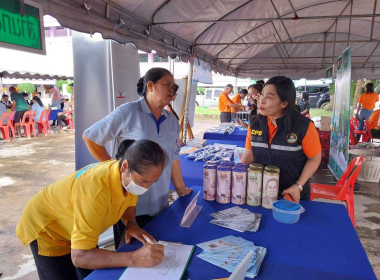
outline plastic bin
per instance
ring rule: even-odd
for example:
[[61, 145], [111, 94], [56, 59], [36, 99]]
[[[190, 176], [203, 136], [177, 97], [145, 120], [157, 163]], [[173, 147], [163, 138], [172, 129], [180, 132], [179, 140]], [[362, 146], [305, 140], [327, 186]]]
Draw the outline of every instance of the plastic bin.
[[292, 224], [297, 223], [300, 217], [300, 214], [304, 212], [305, 210], [302, 206], [294, 202], [287, 201], [287, 203], [292, 204], [296, 205], [294, 206], [299, 206], [298, 209], [294, 210], [284, 210], [276, 207], [277, 202], [278, 203], [282, 203], [283, 201], [284, 200], [280, 200], [273, 202], [273, 211], [272, 209], [274, 219], [279, 222], [287, 224]]
[[355, 149], [351, 149], [349, 153], [350, 153], [350, 161], [357, 156], [365, 156], [366, 158], [366, 162], [362, 165], [362, 169], [357, 178], [358, 181], [370, 182], [374, 182], [376, 183], [380, 182], [380, 151], [376, 150]]

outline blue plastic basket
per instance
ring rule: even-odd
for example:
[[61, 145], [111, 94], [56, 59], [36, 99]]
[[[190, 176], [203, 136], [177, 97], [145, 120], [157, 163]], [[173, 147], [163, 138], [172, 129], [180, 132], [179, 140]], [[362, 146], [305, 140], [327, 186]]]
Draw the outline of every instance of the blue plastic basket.
[[282, 223], [289, 224], [297, 223], [300, 217], [300, 214], [304, 212], [305, 210], [302, 206], [294, 202], [286, 201], [286, 203], [291, 203], [299, 207], [293, 207], [295, 208], [299, 208], [295, 210], [284, 210], [276, 207], [276, 204], [283, 201], [284, 200], [281, 200], [273, 202], [273, 216], [275, 220]]

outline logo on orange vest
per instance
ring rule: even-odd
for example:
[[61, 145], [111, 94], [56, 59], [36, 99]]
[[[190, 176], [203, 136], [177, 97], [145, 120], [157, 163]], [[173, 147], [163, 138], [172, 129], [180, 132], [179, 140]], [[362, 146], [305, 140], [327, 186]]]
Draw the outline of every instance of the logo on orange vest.
[[262, 131], [256, 130], [251, 130], [251, 135], [256, 135], [261, 136], [262, 135]]
[[286, 139], [288, 143], [295, 143], [297, 140], [297, 135], [293, 133], [289, 133], [291, 134], [287, 135]]

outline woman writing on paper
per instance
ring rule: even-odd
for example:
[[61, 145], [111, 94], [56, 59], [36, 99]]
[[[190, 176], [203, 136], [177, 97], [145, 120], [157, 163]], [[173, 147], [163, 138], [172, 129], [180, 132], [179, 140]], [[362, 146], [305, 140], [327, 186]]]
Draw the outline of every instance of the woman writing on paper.
[[[139, 100], [121, 105], [103, 119], [93, 125], [84, 132], [83, 139], [92, 155], [98, 160], [102, 162], [115, 157], [115, 149], [110, 156], [104, 146], [109, 141], [114, 141], [117, 147], [124, 139], [148, 139], [158, 143], [167, 154], [169, 162], [158, 181], [149, 191], [140, 197], [137, 206], [136, 221], [142, 228], [163, 210], [168, 206], [168, 199], [170, 183], [171, 180], [179, 196], [183, 196], [189, 194], [192, 190], [187, 188], [183, 180], [181, 170], [179, 159], [180, 143], [179, 134], [179, 124], [175, 116], [164, 109], [165, 106], [170, 104], [172, 98], [178, 88], [174, 82], [173, 76], [167, 69], [161, 68], [152, 68], [138, 81], [137, 88], [137, 92], [141, 97]], [[124, 228], [123, 224], [120, 222], [114, 227], [115, 245], [116, 247], [120, 242]]]
[[[90, 165], [48, 186], [36, 194], [26, 205], [21, 218], [16, 228], [17, 236], [25, 246], [30, 246], [33, 254], [40, 280], [64, 280], [83, 279], [94, 269], [131, 266], [142, 267], [153, 267], [160, 263], [164, 257], [162, 245], [148, 245], [143, 236], [145, 234], [154, 242], [154, 238], [138, 226], [135, 219], [136, 205], [139, 196], [148, 191], [161, 175], [167, 163], [167, 155], [157, 143], [149, 140], [125, 140], [119, 147], [118, 155], [120, 160], [112, 160]], [[126, 225], [126, 241], [129, 242], [133, 237], [142, 242], [145, 246], [134, 252], [114, 252], [97, 248], [99, 236], [121, 218]]]
[[292, 80], [283, 76], [275, 76], [268, 80], [265, 85], [261, 94], [258, 104], [258, 113], [257, 117], [251, 119], [250, 126], [247, 135], [245, 150], [241, 162], [248, 164], [255, 162], [265, 165], [274, 165], [280, 167], [280, 176], [279, 195], [290, 194], [297, 203], [302, 199], [309, 199], [310, 195], [310, 190], [309, 179], [317, 169], [321, 160], [321, 147], [318, 133], [312, 121], [296, 111], [294, 101], [296, 98], [296, 92], [294, 84]]

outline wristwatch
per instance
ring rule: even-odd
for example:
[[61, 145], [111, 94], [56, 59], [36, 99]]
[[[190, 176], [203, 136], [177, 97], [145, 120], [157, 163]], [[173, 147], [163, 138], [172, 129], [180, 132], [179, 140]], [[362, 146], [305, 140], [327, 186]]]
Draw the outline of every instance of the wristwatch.
[[299, 187], [301, 193], [303, 190], [303, 186], [296, 182], [297, 183], [293, 183]]

